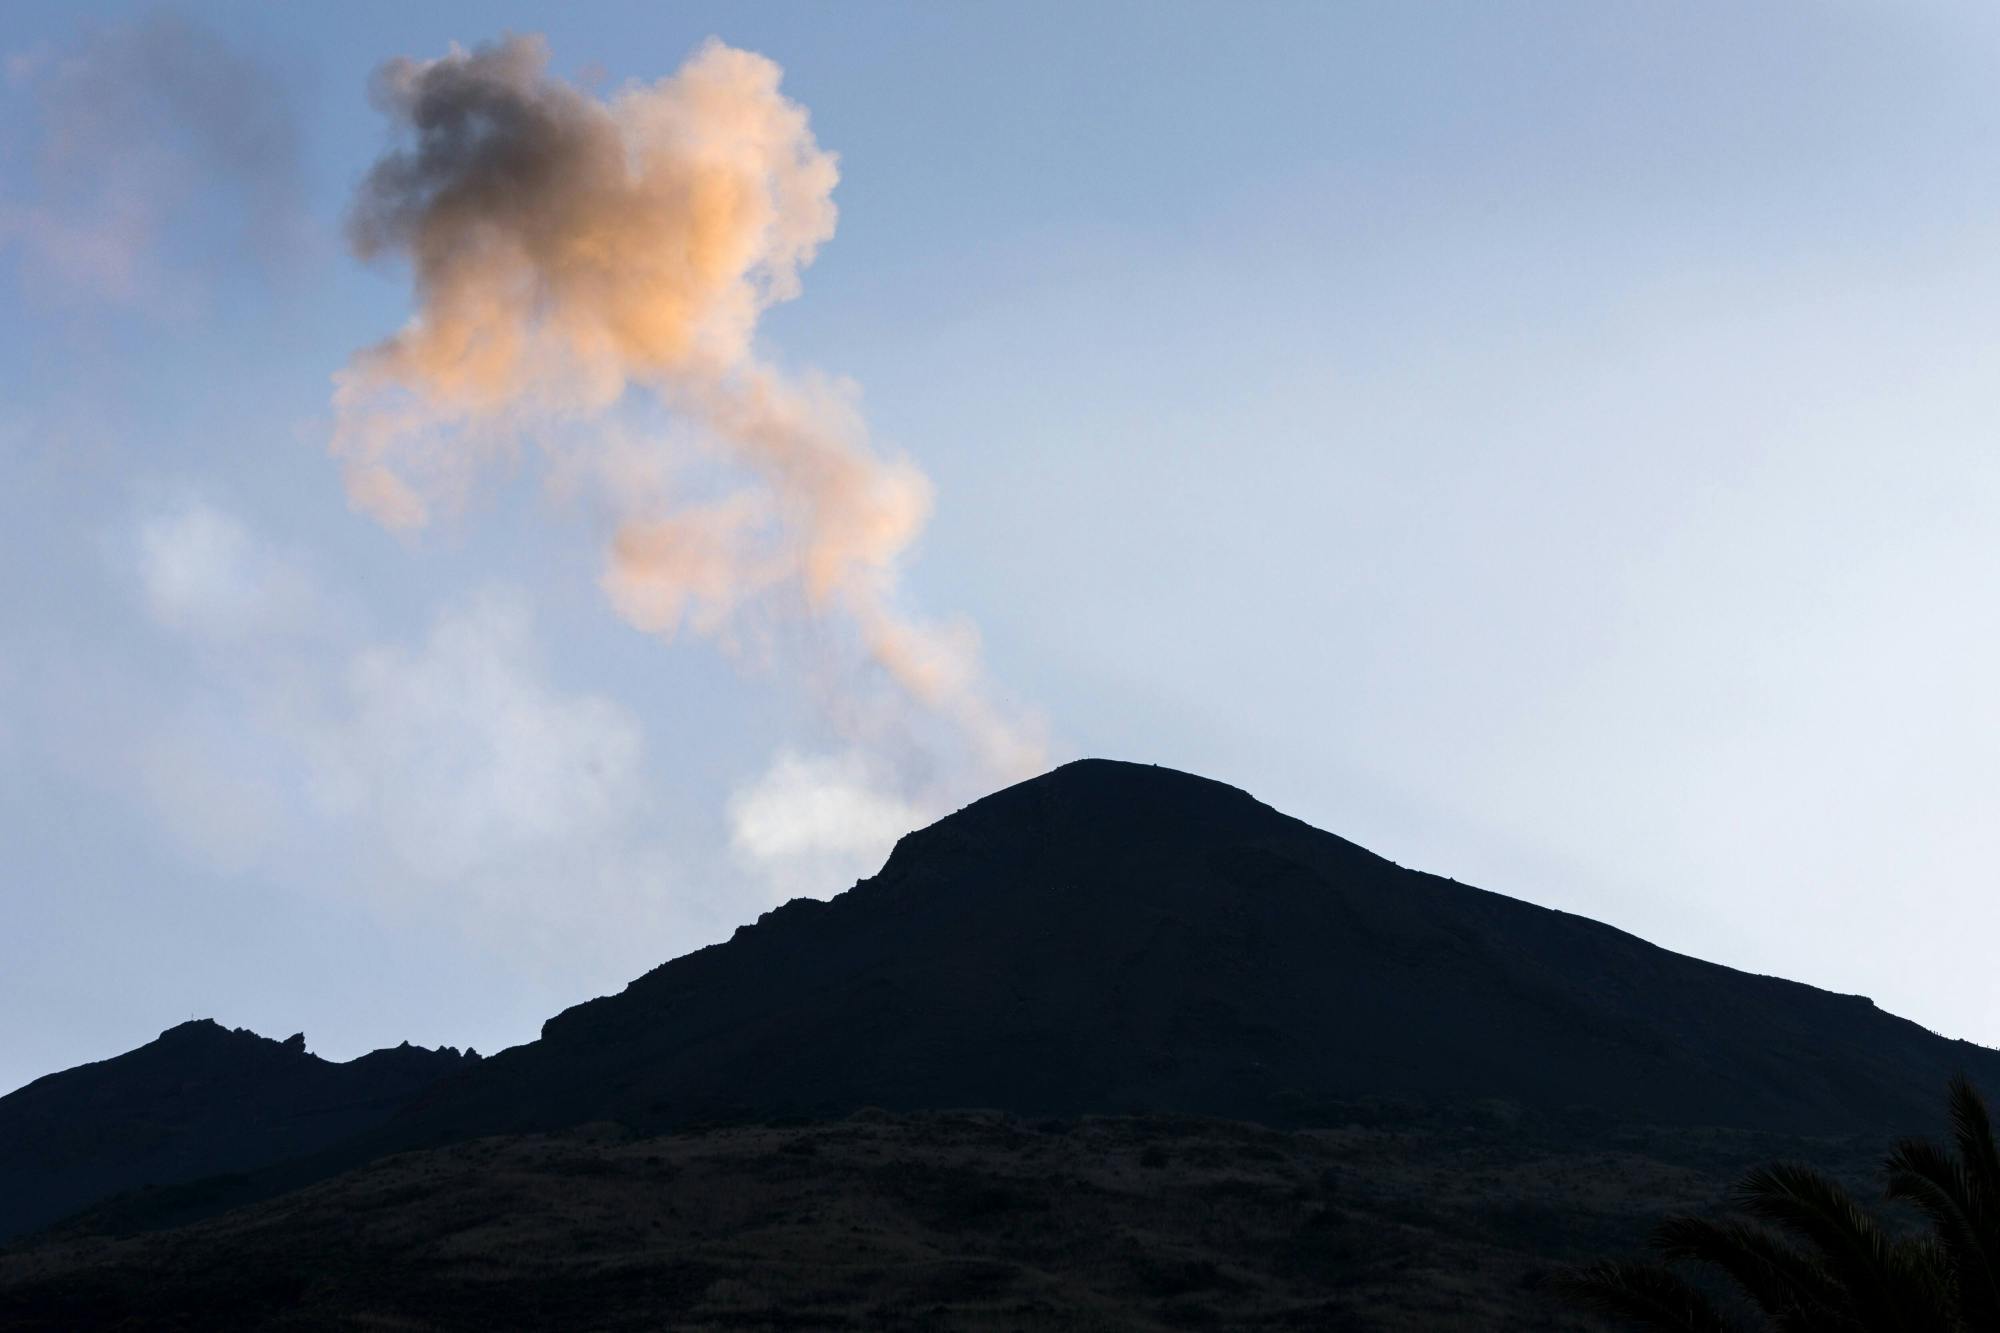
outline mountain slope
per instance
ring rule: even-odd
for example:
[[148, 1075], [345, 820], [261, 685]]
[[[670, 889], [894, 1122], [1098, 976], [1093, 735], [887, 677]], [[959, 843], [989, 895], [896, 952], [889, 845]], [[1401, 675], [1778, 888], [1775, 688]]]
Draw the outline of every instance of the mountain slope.
[[188, 1024], [136, 1053], [45, 1079], [0, 1101], [0, 1236], [49, 1220], [108, 1192], [232, 1171], [244, 1178], [136, 1196], [104, 1215], [116, 1229], [173, 1225], [310, 1184], [396, 1151], [609, 1120], [646, 1133], [721, 1119], [985, 1107], [1031, 1116], [1166, 1111], [1298, 1126], [1349, 1124], [1353, 1101], [1392, 1099], [1450, 1107], [1495, 1100], [1625, 1123], [1875, 1136], [1929, 1126], [1938, 1089], [1954, 1069], [2000, 1088], [2000, 1053], [1940, 1037], [1856, 998], [1724, 968], [1664, 951], [1607, 926], [1402, 868], [1217, 783], [1160, 768], [1085, 760], [996, 794], [902, 840], [880, 873], [830, 902], [793, 901], [718, 945], [663, 964], [624, 989], [550, 1019], [540, 1039], [483, 1061], [404, 1048], [337, 1067], [252, 1034]]
[[542, 1038], [441, 1082], [375, 1137], [369, 1151], [608, 1119], [650, 1129], [747, 1114], [986, 1106], [1029, 1114], [1171, 1110], [1292, 1124], [1315, 1123], [1330, 1102], [1360, 1097], [1501, 1098], [1541, 1107], [1590, 1107], [1625, 1119], [1822, 1133], [1926, 1125], [1942, 1080], [1957, 1067], [2000, 1087], [2000, 1053], [1942, 1038], [1857, 998], [1679, 957], [1604, 925], [1401, 868], [1218, 783], [1159, 768], [1085, 760], [996, 794], [903, 840], [880, 873], [831, 902], [793, 901], [719, 944], [661, 966], [613, 996], [570, 1009], [546, 1024]]
[[107, 1194], [148, 1184], [168, 1185], [226, 1172], [245, 1172], [320, 1149], [384, 1122], [419, 1090], [478, 1057], [402, 1045], [337, 1064], [307, 1053], [302, 1035], [283, 1043], [200, 1019], [171, 1028], [151, 1043], [116, 1057], [44, 1077], [0, 1100], [0, 1240], [56, 1220]]

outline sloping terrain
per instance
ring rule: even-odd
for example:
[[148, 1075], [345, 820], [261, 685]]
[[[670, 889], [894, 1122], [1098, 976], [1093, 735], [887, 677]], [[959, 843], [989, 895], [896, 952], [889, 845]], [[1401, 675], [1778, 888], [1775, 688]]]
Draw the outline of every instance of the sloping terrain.
[[[830, 902], [800, 901], [546, 1024], [541, 1039], [485, 1060], [405, 1048], [331, 1066], [288, 1044], [196, 1023], [139, 1051], [44, 1080], [0, 1101], [0, 1196], [13, 1232], [123, 1190], [86, 1224], [115, 1232], [176, 1227], [328, 1181], [390, 1155], [603, 1122], [640, 1135], [785, 1118], [834, 1122], [865, 1106], [903, 1114], [982, 1106], [1013, 1118], [1192, 1115], [1298, 1130], [1349, 1124], [1355, 1103], [1388, 1099], [1429, 1107], [1505, 1104], [1527, 1119], [1650, 1135], [1752, 1131], [1867, 1140], [1932, 1128], [1938, 1091], [1955, 1069], [2000, 1088], [2000, 1056], [1878, 1011], [1869, 1001], [1676, 956], [1607, 926], [1402, 868], [1217, 783], [1159, 768], [1086, 760], [991, 796], [903, 840], [880, 873]], [[1411, 1217], [1435, 1219], [1452, 1181], [1440, 1173], [1398, 1176]], [[412, 1190], [380, 1222], [414, 1246], [437, 1221]], [[161, 1245], [252, 1243], [228, 1218]], [[270, 1219], [317, 1197], [363, 1206], [364, 1195], [306, 1193], [239, 1214]], [[191, 1258], [227, 1266], [218, 1248]], [[374, 1258], [394, 1273], [392, 1247]]]
[[1611, 927], [1402, 868], [1217, 783], [1164, 769], [1085, 760], [999, 793], [902, 840], [881, 873], [830, 902], [794, 901], [716, 945], [658, 967], [618, 995], [575, 1007], [547, 1023], [542, 1037], [438, 1084], [372, 1143], [387, 1149], [610, 1119], [647, 1130], [720, 1117], [989, 1106], [1029, 1115], [1170, 1110], [1296, 1126], [1323, 1122], [1327, 1104], [1369, 1096], [1504, 1098], [1535, 1107], [1588, 1107], [1635, 1122], [1841, 1132], [1927, 1123], [1939, 1088], [1955, 1068], [2000, 1087], [2000, 1053], [1942, 1038], [1855, 997], [1732, 970], [1661, 950]]
[[857, 1114], [841, 1122], [751, 1126], [643, 1139], [612, 1126], [482, 1140], [387, 1158], [294, 1194], [184, 1229], [113, 1239], [82, 1234], [0, 1259], [0, 1326], [18, 1330], [91, 1327], [458, 1330], [525, 1327], [676, 1330], [1547, 1329], [1594, 1328], [1541, 1287], [1552, 1265], [1633, 1246], [1663, 1207], [1708, 1207], [1742, 1165], [1774, 1156], [1810, 1156], [1851, 1172], [1866, 1170], [1868, 1153], [1856, 1142], [1803, 1142], [1747, 1132], [1617, 1130], [1490, 1105], [1441, 1112], [1378, 1106], [1338, 1108], [1357, 1119], [1334, 1129], [1288, 1132], [1187, 1116], [1028, 1121], [995, 1113]]
[[302, 1035], [281, 1042], [200, 1019], [165, 1031], [156, 1041], [116, 1057], [45, 1077], [0, 1099], [0, 1240], [55, 1220], [113, 1191], [190, 1181], [224, 1172], [243, 1172], [311, 1152], [380, 1124], [436, 1079], [474, 1059], [451, 1049], [436, 1051], [404, 1045], [339, 1064], [307, 1053]]

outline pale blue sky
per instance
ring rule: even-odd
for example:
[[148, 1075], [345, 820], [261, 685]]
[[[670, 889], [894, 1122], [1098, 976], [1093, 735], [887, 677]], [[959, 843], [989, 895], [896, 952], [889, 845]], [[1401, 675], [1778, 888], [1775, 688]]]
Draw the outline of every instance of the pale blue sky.
[[[1089, 753], [1168, 763], [1219, 778], [1405, 863], [1610, 922], [1679, 951], [1856, 993], [1950, 1035], [2000, 1043], [1989, 973], [2000, 821], [1995, 427], [2000, 427], [2000, 18], [1977, 4], [497, 5], [183, 6], [164, 20], [221, 45], [277, 139], [246, 178], [146, 93], [94, 82], [119, 130], [50, 165], [49, 69], [119, 48], [155, 10], [18, 1], [9, 7], [0, 140], [0, 792], [0, 1087], [132, 1046], [193, 1013], [286, 1036], [338, 1059], [403, 1039], [489, 1048], [529, 1038], [544, 1016], [728, 931], [792, 890], [838, 891], [878, 853], [862, 845], [775, 876], [733, 847], [730, 800], [782, 756], [838, 748], [799, 682], [622, 624], [596, 590], [598, 533], [546, 497], [527, 465], [415, 542], [350, 512], [326, 449], [331, 374], [410, 313], [406, 276], [347, 256], [339, 220], [386, 132], [365, 91], [376, 64], [523, 31], [547, 35], [557, 72], [604, 87], [670, 75], [708, 35], [772, 57], [841, 166], [839, 231], [760, 333], [770, 357], [857, 380], [876, 438], [930, 474], [937, 510], [906, 571], [912, 606], [976, 619], [993, 679], [1048, 719], [1054, 759]], [[129, 247], [131, 290], [95, 290], [51, 260], [48, 236], [103, 221], [106, 198], [154, 220]]]

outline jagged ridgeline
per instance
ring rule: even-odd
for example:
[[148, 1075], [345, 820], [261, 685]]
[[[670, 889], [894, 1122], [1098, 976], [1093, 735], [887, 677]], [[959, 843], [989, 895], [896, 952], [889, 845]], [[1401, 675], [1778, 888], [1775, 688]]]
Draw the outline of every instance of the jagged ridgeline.
[[43, 1077], [0, 1101], [0, 1239], [50, 1222], [112, 1193], [248, 1171], [314, 1151], [381, 1124], [442, 1076], [477, 1060], [476, 1054], [401, 1045], [337, 1064], [307, 1052], [303, 1033], [280, 1042], [202, 1019], [169, 1028], [155, 1041], [117, 1057]]
[[725, 1120], [982, 1107], [1030, 1116], [1172, 1111], [1295, 1126], [1344, 1122], [1358, 1099], [1400, 1098], [1435, 1104], [1487, 1100], [1662, 1126], [1719, 1126], [1803, 1134], [1878, 1133], [1929, 1124], [1936, 1090], [1955, 1069], [2000, 1088], [2000, 1056], [1879, 1011], [1869, 1001], [1676, 956], [1608, 926], [1410, 870], [1282, 814], [1234, 788], [1166, 769], [1086, 760], [1004, 790], [902, 840], [880, 873], [829, 902], [799, 901], [547, 1023], [539, 1040], [475, 1063], [452, 1052], [388, 1051], [339, 1067], [245, 1033], [178, 1029], [142, 1051], [45, 1080], [0, 1101], [12, 1230], [122, 1188], [235, 1170], [248, 1178], [211, 1196], [209, 1208], [273, 1193], [405, 1149], [610, 1120], [645, 1133]]

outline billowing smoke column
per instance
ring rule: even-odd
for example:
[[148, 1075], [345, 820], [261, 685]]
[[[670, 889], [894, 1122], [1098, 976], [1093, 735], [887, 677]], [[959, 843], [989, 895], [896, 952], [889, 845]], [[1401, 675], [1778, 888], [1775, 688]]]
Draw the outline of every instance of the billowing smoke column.
[[403, 141], [374, 165], [361, 187], [350, 228], [361, 257], [405, 257], [413, 268], [418, 311], [401, 333], [357, 355], [337, 380], [335, 448], [352, 502], [392, 529], [416, 529], [459, 494], [485, 459], [521, 435], [601, 426], [636, 390], [694, 426], [700, 439], [654, 449], [716, 449], [739, 481], [721, 494], [682, 495], [657, 480], [675, 467], [590, 469], [615, 520], [601, 585], [619, 614], [639, 628], [668, 635], [682, 626], [725, 638], [751, 606], [792, 606], [841, 625], [907, 701], [948, 722], [990, 777], [1017, 777], [1041, 764], [1039, 741], [989, 699], [970, 628], [915, 622], [895, 607], [897, 563], [928, 517], [932, 489], [919, 470], [874, 451], [850, 391], [830, 379], [788, 377], [759, 358], [753, 340], [762, 311], [799, 293], [801, 271], [834, 232], [837, 161], [814, 141], [804, 109], [782, 96], [774, 62], [711, 40], [673, 76], [600, 99], [549, 74], [543, 41], [521, 36], [429, 61], [393, 60], [378, 72], [372, 93]]

